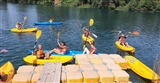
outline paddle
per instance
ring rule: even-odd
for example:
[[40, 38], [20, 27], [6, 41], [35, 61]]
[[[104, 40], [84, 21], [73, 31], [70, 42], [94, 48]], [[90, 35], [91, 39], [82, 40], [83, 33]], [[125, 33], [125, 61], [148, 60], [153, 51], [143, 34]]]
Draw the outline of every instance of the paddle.
[[24, 22], [23, 20], [22, 24], [23, 22], [22, 27], [23, 29], [23, 26], [27, 18], [28, 17], [24, 16]]
[[[90, 32], [90, 27], [94, 24], [94, 20], [92, 19], [90, 19], [89, 24], [90, 25], [89, 30]], [[85, 43], [83, 47], [83, 49], [85, 49], [88, 37], [86, 37], [86, 39]]]
[[[90, 32], [95, 38], [99, 37], [95, 34], [91, 32]], [[81, 27], [83, 27], [82, 24], [80, 22], [76, 21]], [[91, 23], [93, 26], [93, 22], [94, 22], [92, 18]], [[86, 30], [87, 28], [84, 27]]]
[[[138, 36], [139, 36], [139, 32], [137, 31], [133, 31], [135, 32], [130, 33], [135, 35]], [[113, 30], [110, 32], [120, 32], [117, 30]]]
[[60, 35], [60, 30], [57, 34], [58, 39], [59, 41]]
[[37, 42], [37, 41], [40, 37], [42, 33], [41, 29], [40, 31], [39, 29], [36, 33], [36, 41], [34, 46], [34, 50], [35, 50]]
[[[57, 39], [59, 42], [60, 34], [60, 30], [57, 34]], [[57, 49], [59, 47], [57, 44]]]

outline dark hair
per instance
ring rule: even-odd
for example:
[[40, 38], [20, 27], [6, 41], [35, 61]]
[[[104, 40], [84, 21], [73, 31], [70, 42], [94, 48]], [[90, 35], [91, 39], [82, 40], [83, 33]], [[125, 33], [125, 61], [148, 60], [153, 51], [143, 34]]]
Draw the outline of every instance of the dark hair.
[[2, 79], [2, 76], [0, 74], [0, 79]]
[[61, 42], [65, 45], [67, 44], [63, 41]]

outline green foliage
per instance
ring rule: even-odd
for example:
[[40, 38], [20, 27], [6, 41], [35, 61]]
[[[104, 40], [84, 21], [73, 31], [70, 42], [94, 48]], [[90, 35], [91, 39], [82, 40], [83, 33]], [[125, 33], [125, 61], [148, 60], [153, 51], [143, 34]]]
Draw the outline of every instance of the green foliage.
[[109, 3], [109, 4], [108, 8], [113, 9], [117, 8], [116, 7], [114, 3]]
[[79, 8], [91, 8], [91, 5], [89, 4], [85, 4], [78, 7]]
[[137, 10], [138, 8], [137, 9], [138, 3], [138, 1], [136, 0], [131, 0], [129, 3], [129, 9], [132, 10]]
[[119, 6], [125, 6], [126, 4], [125, 0], [119, 0]]
[[78, 5], [79, 1], [80, 0], [61, 0], [61, 4], [64, 6], [69, 6], [76, 7]]
[[[160, 0], [60, 0], [61, 5], [65, 6], [69, 6], [83, 8], [106, 8], [118, 10], [125, 10], [140, 11], [147, 11], [156, 12], [160, 12]], [[55, 0], [18, 0], [19, 3], [24, 3], [39, 4], [44, 4], [48, 3], [49, 4], [53, 4], [51, 3]], [[6, 0], [7, 1], [13, 1], [11, 0]], [[5, 1], [3, 0], [1, 0], [3, 1]]]

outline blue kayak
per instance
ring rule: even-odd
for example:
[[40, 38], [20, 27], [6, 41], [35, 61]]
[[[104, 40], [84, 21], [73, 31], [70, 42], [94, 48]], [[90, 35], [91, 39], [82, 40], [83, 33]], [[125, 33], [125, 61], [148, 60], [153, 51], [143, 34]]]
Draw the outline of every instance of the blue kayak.
[[64, 23], [62, 22], [51, 22], [53, 23], [47, 22], [34, 22], [35, 25], [62, 25]]
[[[82, 51], [74, 51], [68, 50], [64, 56], [75, 56], [77, 54], [82, 54], [84, 52]], [[57, 54], [57, 56], [61, 55], [62, 57], [62, 54], [60, 54], [52, 53], [51, 56], [56, 56]], [[44, 52], [48, 52], [52, 50], [43, 50]], [[32, 55], [33, 50], [29, 50], [29, 54], [30, 52]]]

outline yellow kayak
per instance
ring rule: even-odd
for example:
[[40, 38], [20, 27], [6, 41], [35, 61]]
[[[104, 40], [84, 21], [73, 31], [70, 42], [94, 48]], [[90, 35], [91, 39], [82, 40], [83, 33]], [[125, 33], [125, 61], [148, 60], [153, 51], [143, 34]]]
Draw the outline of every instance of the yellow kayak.
[[116, 41], [115, 43], [117, 47], [118, 48], [124, 51], [129, 51], [133, 53], [135, 52], [135, 48], [131, 46], [127, 47], [126, 46], [122, 46], [119, 42], [120, 41]]
[[[90, 36], [88, 36], [88, 39], [83, 33], [82, 35], [82, 39], [85, 43], [86, 41], [89, 42], [89, 41], [92, 42], [95, 40]], [[86, 40], [86, 38], [87, 38], [87, 39]]]
[[1, 71], [8, 76], [7, 77], [7, 78], [5, 82], [7, 82], [11, 81], [12, 77], [13, 78], [15, 70], [14, 71], [14, 67], [10, 61], [6, 62], [0, 69], [0, 71]]
[[37, 59], [35, 55], [29, 55], [23, 58], [23, 59], [26, 63], [33, 64], [39, 64], [37, 65], [42, 64], [43, 64], [47, 62], [59, 62], [64, 63], [71, 62], [73, 60], [73, 56], [67, 56], [63, 55], [55, 56], [51, 55], [53, 56], [50, 56], [50, 59]]
[[125, 56], [125, 58], [127, 61], [131, 69], [132, 70], [137, 74], [142, 77], [150, 80], [158, 80], [158, 78], [159, 76], [151, 69], [144, 64], [140, 61], [134, 57], [132, 56]]
[[33, 32], [38, 30], [38, 28], [27, 28], [20, 30], [16, 28], [12, 28], [11, 31], [14, 32], [20, 33], [21, 32]]

